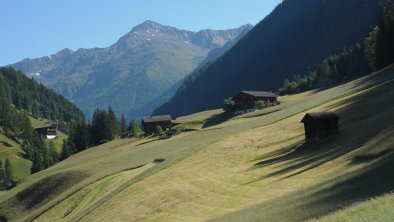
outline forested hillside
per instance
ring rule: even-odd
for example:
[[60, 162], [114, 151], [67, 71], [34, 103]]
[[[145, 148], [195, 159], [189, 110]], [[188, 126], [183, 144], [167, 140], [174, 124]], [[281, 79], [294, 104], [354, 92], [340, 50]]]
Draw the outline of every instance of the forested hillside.
[[54, 121], [58, 121], [59, 123], [68, 122], [75, 120], [80, 120], [84, 119], [83, 113], [71, 102], [59, 94], [39, 83], [33, 79], [27, 77], [21, 72], [16, 71], [12, 68], [1, 67], [0, 70], [0, 97], [4, 98], [14, 105], [18, 110], [22, 109], [30, 113], [33, 117], [42, 118]]
[[170, 101], [155, 110], [155, 114], [169, 113], [173, 115], [181, 115], [207, 109], [217, 108], [221, 106], [223, 99], [233, 95], [240, 90], [256, 90], [275, 91], [282, 85], [284, 78], [290, 78], [297, 73], [305, 73], [314, 67], [330, 55], [341, 52], [343, 48], [352, 46], [356, 43], [363, 41], [365, 37], [378, 22], [382, 9], [381, 0], [350, 0], [346, 1], [334, 0], [327, 1], [323, 0], [285, 0], [268, 16], [257, 25], [231, 49], [223, 56], [214, 62], [196, 71], [187, 78]]
[[280, 95], [287, 94], [298, 93], [304, 91], [321, 87], [329, 87], [342, 82], [351, 80], [374, 71], [381, 69], [394, 62], [394, 45], [392, 40], [394, 39], [394, 0], [388, 0], [383, 8], [383, 13], [380, 19], [379, 24], [372, 29], [361, 44], [357, 43], [355, 46], [347, 48], [347, 46], [340, 54], [331, 55], [318, 65], [315, 70], [303, 75], [297, 74], [294, 75], [292, 81], [290, 81], [286, 78], [283, 85], [279, 90]]
[[[38, 132], [34, 131], [28, 115], [26, 111], [18, 110], [13, 106], [4, 98], [0, 98], [0, 135], [3, 135], [12, 141], [16, 148], [19, 148], [19, 159], [24, 158], [32, 163], [30, 170], [31, 173], [35, 173], [49, 167], [59, 161], [59, 157], [55, 147], [54, 141], [45, 141], [43, 137]], [[2, 138], [0, 141], [0, 162], [4, 157], [7, 161], [11, 155], [9, 151], [12, 146]], [[10, 176], [9, 182], [4, 184], [2, 188], [8, 188], [13, 186], [17, 182], [14, 178]], [[18, 168], [19, 163], [12, 167], [16, 170], [23, 170]], [[2, 187], [0, 182], [0, 189]], [[1, 182], [1, 174], [0, 176], [0, 180]]]
[[[66, 131], [69, 123], [73, 121], [85, 121], [83, 113], [72, 103], [52, 90], [47, 88], [33, 79], [28, 78], [23, 73], [16, 71], [12, 68], [8, 68], [0, 67], [0, 189], [8, 189], [12, 187], [20, 180], [32, 173], [40, 171], [51, 166], [59, 161], [59, 153], [62, 140], [60, 137], [67, 137], [59, 131], [57, 139], [47, 141], [39, 134], [32, 127], [49, 121], [55, 122], [60, 130]], [[31, 120], [34, 120], [34, 126]]]

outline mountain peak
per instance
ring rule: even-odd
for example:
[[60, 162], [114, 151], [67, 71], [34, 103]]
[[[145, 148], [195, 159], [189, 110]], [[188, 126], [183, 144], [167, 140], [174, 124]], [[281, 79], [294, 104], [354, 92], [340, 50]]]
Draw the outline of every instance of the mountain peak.
[[74, 51], [68, 48], [65, 48], [61, 50], [56, 53], [56, 55], [69, 55], [74, 53]]
[[162, 25], [157, 22], [150, 20], [146, 20], [141, 24], [144, 25]]
[[151, 20], [147, 20], [142, 23], [134, 27], [132, 31], [141, 30], [155, 29], [159, 29], [165, 27], [165, 26], [161, 24]]

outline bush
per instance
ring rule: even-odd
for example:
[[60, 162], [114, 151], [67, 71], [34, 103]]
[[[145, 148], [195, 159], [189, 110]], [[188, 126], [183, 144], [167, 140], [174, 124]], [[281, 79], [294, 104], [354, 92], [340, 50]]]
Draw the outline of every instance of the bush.
[[226, 113], [230, 113], [232, 111], [232, 107], [236, 104], [235, 103], [231, 97], [230, 97], [226, 99], [225, 99], [223, 103], [223, 109]]
[[266, 101], [258, 100], [260, 101], [256, 101], [255, 104], [255, 108], [259, 110], [263, 109], [268, 107], [268, 103]]
[[161, 127], [161, 125], [160, 127], [159, 125], [155, 127], [155, 131], [154, 132], [155, 136], [163, 136], [164, 135], [164, 131], [163, 130]]

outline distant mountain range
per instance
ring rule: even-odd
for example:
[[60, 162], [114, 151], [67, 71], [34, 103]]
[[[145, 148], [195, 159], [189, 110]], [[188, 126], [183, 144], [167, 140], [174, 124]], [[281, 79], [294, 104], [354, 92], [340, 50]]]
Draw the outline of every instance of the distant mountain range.
[[241, 90], [252, 90], [275, 91], [281, 86], [285, 78], [291, 79], [295, 74], [304, 74], [313, 69], [328, 56], [342, 51], [344, 47], [352, 46], [356, 43], [363, 41], [366, 36], [378, 22], [382, 9], [382, 0], [284, 0], [267, 16], [221, 57], [213, 62], [201, 67], [188, 76], [169, 101], [156, 109], [154, 114], [160, 114], [169, 113], [175, 116], [179, 116], [204, 110], [217, 108], [221, 107], [224, 99], [234, 95]]
[[54, 89], [73, 101], [83, 110], [89, 118], [96, 108], [104, 108], [111, 105], [118, 114], [124, 113], [130, 118], [140, 117], [151, 113], [154, 108], [169, 98], [175, 91], [181, 80], [201, 63], [206, 63], [215, 59], [224, 53], [241, 37], [247, 33], [253, 26], [245, 25], [238, 28], [220, 31], [206, 29], [196, 32], [187, 31], [164, 25], [151, 21], [147, 21], [137, 26], [111, 46], [106, 48], [80, 49], [73, 51], [69, 49], [64, 49], [52, 55], [34, 59], [26, 59], [11, 66], [33, 77], [47, 86]]

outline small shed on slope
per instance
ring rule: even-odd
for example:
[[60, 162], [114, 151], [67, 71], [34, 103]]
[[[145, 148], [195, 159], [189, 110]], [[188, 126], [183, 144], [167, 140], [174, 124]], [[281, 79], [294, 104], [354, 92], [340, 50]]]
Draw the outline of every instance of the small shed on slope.
[[143, 117], [142, 121], [142, 125], [146, 133], [153, 133], [155, 129], [156, 126], [160, 126], [163, 130], [170, 130], [172, 127], [173, 126], [172, 119], [171, 115], [162, 115], [158, 116], [155, 116]]
[[319, 140], [321, 137], [330, 135], [335, 134], [339, 132], [339, 128], [338, 121], [340, 117], [336, 114], [332, 112], [318, 112], [314, 113], [307, 113], [300, 122], [304, 123], [305, 134], [305, 138], [306, 142], [311, 142]]
[[52, 123], [48, 123], [34, 128], [34, 130], [43, 135], [48, 139], [52, 139], [56, 138], [57, 134], [57, 129], [56, 125]]

